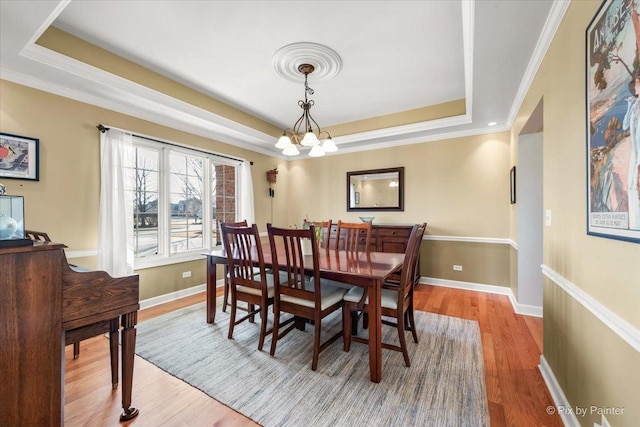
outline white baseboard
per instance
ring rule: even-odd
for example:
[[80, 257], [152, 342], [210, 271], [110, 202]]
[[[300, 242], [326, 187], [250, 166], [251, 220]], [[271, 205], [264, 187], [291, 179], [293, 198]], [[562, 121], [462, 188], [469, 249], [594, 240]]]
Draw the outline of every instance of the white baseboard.
[[[563, 410], [566, 408], [572, 408], [543, 354], [541, 355], [538, 367], [550, 393], [555, 405], [553, 411], [557, 412], [560, 416], [564, 425], [567, 427], [580, 427], [580, 423], [576, 416], [574, 411]], [[547, 408], [547, 412], [552, 409]]]
[[140, 309], [143, 309], [152, 307], [182, 298], [200, 293], [206, 291], [206, 284], [201, 284], [203, 285], [198, 285], [185, 289], [166, 294], [151, 298], [140, 301]]
[[[189, 296], [197, 294], [202, 292], [206, 292], [206, 284], [202, 284], [196, 286], [166, 294], [140, 301], [140, 309], [148, 308], [172, 301]], [[221, 287], [225, 284], [222, 278], [216, 282], [216, 288]]]
[[514, 310], [517, 314], [538, 317], [543, 317], [543, 312], [542, 307], [528, 305], [518, 303], [511, 289], [507, 287], [492, 285], [436, 278], [426, 277], [421, 277], [419, 283], [452, 288], [476, 291], [504, 295], [508, 296]]

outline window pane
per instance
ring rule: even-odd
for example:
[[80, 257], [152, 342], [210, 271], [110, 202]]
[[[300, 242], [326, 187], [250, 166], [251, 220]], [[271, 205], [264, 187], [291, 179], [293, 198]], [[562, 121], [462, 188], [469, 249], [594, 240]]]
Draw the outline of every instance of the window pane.
[[158, 179], [159, 151], [150, 148], [136, 147], [135, 164], [132, 169], [126, 171], [126, 185], [133, 202], [134, 248], [134, 256], [141, 258], [158, 253], [159, 245], [158, 216]]
[[170, 157], [170, 168], [171, 172], [170, 181], [170, 208], [171, 218], [170, 233], [171, 253], [177, 253], [185, 251], [200, 249], [204, 247], [202, 235], [203, 226], [202, 221], [203, 172], [204, 158], [178, 153], [172, 153]]
[[159, 164], [158, 151], [153, 149], [142, 147], [137, 147], [137, 153], [138, 163], [140, 168], [156, 171], [160, 170], [159, 169], [158, 164]]

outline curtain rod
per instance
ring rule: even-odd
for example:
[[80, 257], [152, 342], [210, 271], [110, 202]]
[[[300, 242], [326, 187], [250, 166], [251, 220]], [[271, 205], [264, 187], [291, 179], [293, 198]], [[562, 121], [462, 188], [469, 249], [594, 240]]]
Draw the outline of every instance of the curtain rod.
[[[133, 133], [129, 132], [134, 136], [143, 139], [168, 145], [183, 148], [188, 148], [183, 146], [176, 144], [148, 137]], [[237, 161], [244, 162], [245, 160], [237, 158], [210, 152], [196, 148], [188, 147], [190, 149], [199, 152], [207, 154], [215, 155], [221, 157]], [[106, 133], [110, 128], [100, 124], [96, 126], [98, 130], [102, 133]], [[251, 160], [248, 164], [252, 165], [255, 163]]]

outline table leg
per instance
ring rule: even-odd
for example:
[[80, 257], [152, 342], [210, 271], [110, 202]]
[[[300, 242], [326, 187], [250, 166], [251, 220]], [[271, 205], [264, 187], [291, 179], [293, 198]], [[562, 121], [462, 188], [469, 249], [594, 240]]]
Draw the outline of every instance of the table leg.
[[120, 421], [127, 421], [137, 416], [139, 412], [138, 408], [131, 407], [132, 388], [133, 378], [133, 370], [135, 351], [136, 331], [135, 326], [137, 322], [137, 311], [122, 315], [122, 344], [121, 348], [122, 354], [122, 402], [123, 412], [120, 417]]
[[207, 262], [207, 281], [206, 304], [206, 309], [207, 323], [214, 323], [215, 319], [216, 309], [216, 295], [217, 273], [216, 265], [210, 257], [208, 257]]
[[382, 327], [381, 316], [381, 291], [382, 281], [376, 280], [369, 288], [369, 329], [369, 350], [370, 376], [372, 382], [380, 382], [382, 375], [382, 344], [381, 331]]
[[119, 318], [115, 318], [110, 321], [110, 331], [109, 335], [110, 343], [110, 357], [111, 365], [112, 385], [112, 389], [117, 389], [119, 380], [118, 377], [118, 355], [120, 320]]

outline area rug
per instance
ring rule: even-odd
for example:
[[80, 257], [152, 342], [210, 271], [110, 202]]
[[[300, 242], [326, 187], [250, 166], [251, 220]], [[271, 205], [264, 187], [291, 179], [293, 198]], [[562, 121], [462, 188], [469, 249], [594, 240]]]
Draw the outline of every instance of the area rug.
[[[227, 339], [229, 314], [217, 312], [215, 325], [205, 323], [205, 307], [202, 303], [142, 322], [138, 326], [136, 353], [160, 368], [264, 426], [333, 426], [485, 426], [489, 424], [484, 379], [482, 349], [477, 322], [416, 311], [416, 321], [420, 342], [416, 345], [407, 333], [411, 367], [406, 367], [401, 353], [383, 349], [382, 381], [376, 384], [369, 381], [368, 346], [353, 342], [349, 353], [343, 352], [341, 339], [320, 354], [317, 372], [311, 371], [313, 328], [308, 326], [305, 331], [295, 330], [279, 341], [275, 356], [269, 356], [270, 337], [266, 340], [264, 351], [257, 350], [259, 324], [243, 323], [235, 328], [233, 340]], [[323, 339], [340, 329], [340, 311], [323, 320]], [[383, 325], [384, 342], [397, 342], [397, 329]]]

